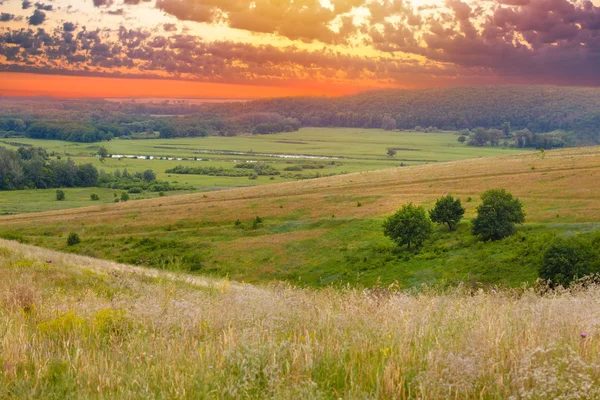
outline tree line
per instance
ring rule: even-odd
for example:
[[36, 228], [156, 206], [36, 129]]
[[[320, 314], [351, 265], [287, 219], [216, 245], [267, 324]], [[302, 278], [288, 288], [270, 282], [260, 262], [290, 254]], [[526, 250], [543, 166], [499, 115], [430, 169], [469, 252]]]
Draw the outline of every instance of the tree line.
[[[380, 90], [337, 98], [314, 97], [275, 99], [211, 106], [229, 114], [255, 112], [275, 112], [284, 116], [298, 119], [303, 126], [324, 127], [345, 127], [397, 129], [408, 130], [473, 130], [479, 128], [503, 130], [504, 125], [508, 122], [514, 131], [528, 130], [534, 134], [553, 132], [559, 130], [574, 133], [576, 144], [591, 144], [600, 143], [600, 88], [582, 88], [520, 85], [518, 86], [467, 87], [415, 90]], [[524, 146], [533, 147], [539, 144], [527, 142]]]
[[600, 89], [545, 86], [521, 86], [468, 87], [415, 90], [380, 90], [337, 98], [317, 97], [286, 98], [214, 104], [193, 104], [182, 102], [139, 103], [130, 101], [114, 102], [98, 100], [17, 100], [5, 99], [0, 102], [0, 137], [21, 136], [44, 139], [56, 139], [85, 142], [109, 140], [115, 137], [154, 138], [197, 137], [212, 135], [231, 136], [247, 133], [266, 134], [297, 130], [301, 127], [345, 127], [412, 130], [430, 132], [440, 130], [503, 130], [508, 123], [514, 132], [521, 132], [517, 140], [520, 147], [554, 147], [595, 144], [600, 143]]
[[50, 100], [41, 99], [28, 101], [18, 100], [0, 100], [0, 138], [21, 137], [86, 143], [108, 141], [118, 137], [142, 139], [217, 136], [233, 136], [246, 133], [265, 134], [296, 131], [302, 126], [297, 119], [285, 117], [277, 113], [267, 112], [232, 114], [222, 112], [218, 109], [207, 108], [197, 105], [188, 107], [182, 104], [163, 103], [156, 105], [125, 102], [123, 106], [118, 103], [98, 101], [68, 100]]
[[43, 148], [31, 147], [21, 147], [16, 151], [0, 146], [0, 190], [44, 189], [55, 188], [90, 187], [103, 187], [115, 189], [127, 190], [136, 193], [146, 190], [156, 192], [187, 189], [187, 187], [173, 185], [168, 182], [156, 180], [156, 175], [151, 169], [143, 172], [129, 173], [126, 169], [122, 172], [118, 170], [111, 174], [98, 169], [90, 163], [77, 165], [72, 159], [52, 159]]

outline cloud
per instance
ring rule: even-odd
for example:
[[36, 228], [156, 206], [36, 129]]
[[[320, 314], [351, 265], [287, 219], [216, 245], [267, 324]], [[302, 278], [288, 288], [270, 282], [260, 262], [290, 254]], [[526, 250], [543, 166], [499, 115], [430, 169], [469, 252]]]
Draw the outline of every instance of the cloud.
[[0, 22], [6, 22], [11, 21], [15, 19], [15, 15], [13, 14], [3, 12], [1, 13], [0, 14]]
[[454, 80], [471, 79], [457, 68], [440, 68], [434, 65], [423, 65], [396, 60], [390, 57], [373, 59], [368, 57], [353, 56], [325, 49], [314, 51], [302, 50], [292, 46], [282, 48], [266, 45], [254, 45], [229, 41], [206, 42], [196, 36], [180, 34], [170, 36], [154, 35], [144, 30], [120, 28], [117, 37], [101, 30], [87, 31], [84, 27], [71, 32], [65, 32], [64, 27], [53, 32], [26, 30], [3, 33], [0, 37], [0, 53], [9, 59], [1, 70], [71, 74], [143, 77], [167, 77], [211, 82], [280, 85], [292, 82], [336, 81], [345, 82], [360, 79], [373, 79], [374, 73], [376, 81], [398, 82], [410, 75], [413, 80], [432, 81], [443, 77]]
[[53, 11], [53, 5], [49, 4], [49, 5], [43, 3], [37, 2], [36, 1], [35, 6], [37, 10], [48, 11]]
[[66, 32], [71, 32], [75, 31], [76, 27], [76, 26], [74, 23], [70, 22], [67, 22], [63, 23], [63, 30]]
[[[133, 20], [131, 7], [145, 5], [146, 11], [156, 8], [166, 14], [158, 26], [87, 29], [84, 20], [43, 25], [49, 31], [18, 28], [13, 31], [0, 31], [0, 54], [8, 58], [3, 70], [31, 70], [64, 73], [174, 78], [233, 83], [281, 83], [313, 80], [352, 81], [368, 81], [383, 84], [442, 85], [485, 82], [527, 82], [600, 85], [600, 8], [588, 1], [554, 0], [448, 0], [433, 6], [413, 7], [408, 1], [386, 0], [306, 0], [158, 0], [154, 3], [147, 0], [92, 0], [98, 14], [126, 15]], [[228, 40], [205, 41], [189, 25], [168, 19], [216, 24], [225, 32], [233, 32], [231, 28], [247, 31], [260, 37], [263, 44], [275, 36], [296, 41], [296, 46], [268, 46]], [[28, 21], [33, 27], [45, 24], [47, 11], [59, 8], [60, 0], [35, 3], [35, 9]], [[318, 43], [306, 50], [300, 42]], [[370, 56], [356, 56], [363, 51]]]
[[43, 11], [37, 10], [35, 10], [33, 14], [28, 18], [29, 25], [33, 25], [35, 26], [43, 24], [46, 19], [46, 15]]
[[432, 30], [423, 36], [427, 45], [423, 54], [433, 60], [469, 67], [486, 68], [501, 76], [525, 79], [549, 83], [567, 83], [596, 85], [600, 84], [600, 15], [600, 7], [595, 7], [591, 2], [576, 3], [565, 0], [502, 0], [501, 4], [490, 14], [486, 16], [480, 30], [473, 30], [472, 25], [462, 23], [463, 14], [455, 11], [457, 26], [449, 31], [436, 31]]
[[331, 24], [340, 16], [363, 4], [365, 0], [333, 0], [333, 10], [322, 5], [320, 0], [304, 0], [300, 1], [288, 0], [273, 1], [267, 0], [213, 0], [209, 1], [187, 0], [157, 0], [155, 7], [183, 21], [192, 21], [202, 23], [223, 23], [232, 28], [259, 33], [267, 33], [274, 34], [294, 40], [300, 40], [308, 42], [315, 41], [326, 43], [345, 42], [347, 38], [354, 31], [346, 29], [343, 36], [332, 29]]

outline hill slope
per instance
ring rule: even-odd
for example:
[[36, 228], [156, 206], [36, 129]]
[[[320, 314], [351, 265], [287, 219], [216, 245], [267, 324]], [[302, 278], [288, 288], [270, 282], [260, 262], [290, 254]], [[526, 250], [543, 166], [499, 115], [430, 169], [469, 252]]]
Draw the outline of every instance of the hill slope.
[[63, 254], [0, 240], [0, 319], [1, 343], [0, 398], [15, 398], [223, 398], [332, 399], [336, 398], [427, 399], [464, 398], [600, 398], [600, 357], [598, 287], [545, 297], [529, 291], [470, 294], [466, 292], [426, 293], [415, 296], [403, 293], [295, 289], [284, 285], [261, 287], [159, 273], [153, 278], [134, 267]]
[[[4, 217], [0, 218], [0, 236], [17, 239], [42, 246], [163, 269], [192, 271], [250, 281], [284, 279], [303, 285], [322, 286], [334, 283], [373, 284], [380, 279], [386, 283], [398, 281], [403, 287], [443, 281], [455, 282], [472, 280], [518, 286], [524, 281], [534, 282], [541, 252], [554, 235], [582, 233], [596, 230], [600, 221], [600, 148], [585, 148], [491, 158], [392, 169], [299, 182], [100, 206], [63, 211]], [[416, 256], [397, 252], [393, 244], [382, 235], [381, 220], [409, 201], [431, 206], [438, 197], [451, 193], [462, 199], [467, 209], [467, 218], [473, 217], [481, 192], [491, 188], [505, 188], [523, 200], [528, 223], [517, 236], [497, 243], [482, 245], [470, 235], [468, 221], [461, 224], [456, 234], [439, 229], [425, 252]], [[69, 232], [79, 233], [83, 243], [70, 247], [65, 244]], [[255, 223], [257, 215], [263, 222]]]
[[444, 129], [457, 129], [483, 127], [501, 129], [505, 122], [509, 122], [514, 130], [528, 128], [535, 132], [547, 132], [560, 129], [576, 132], [581, 142], [597, 142], [600, 129], [600, 89], [594, 88], [539, 86], [492, 86], [486, 87], [465, 87], [419, 90], [382, 90], [338, 98], [294, 98], [263, 100], [242, 104], [221, 105], [214, 108], [236, 113], [276, 112], [282, 115], [299, 119], [304, 126], [337, 126], [381, 128], [383, 116], [392, 116], [400, 129], [411, 129], [419, 125], [426, 128], [432, 126]]

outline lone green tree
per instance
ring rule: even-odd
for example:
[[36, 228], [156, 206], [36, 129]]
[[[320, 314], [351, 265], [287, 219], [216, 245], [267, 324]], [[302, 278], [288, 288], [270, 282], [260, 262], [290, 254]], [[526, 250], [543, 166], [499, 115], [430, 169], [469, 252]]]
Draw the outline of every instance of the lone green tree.
[[562, 238], [559, 237], [553, 241], [543, 254], [543, 261], [539, 273], [539, 277], [550, 281], [555, 285], [561, 285], [564, 287], [568, 287], [572, 281], [600, 270], [600, 262], [599, 255], [593, 244], [586, 240], [578, 237]]
[[66, 196], [65, 197], [65, 192], [62, 190], [56, 190], [56, 200], [59, 201], [64, 201]]
[[97, 153], [101, 162], [104, 162], [106, 158], [108, 158], [109, 155], [107, 149], [104, 147], [102, 146], [98, 148], [98, 153]]
[[453, 231], [464, 216], [465, 210], [461, 203], [460, 199], [456, 199], [450, 195], [438, 199], [433, 209], [428, 212], [432, 221], [439, 224], [444, 224], [448, 225], [449, 230]]
[[391, 148], [387, 150], [387, 153], [388, 157], [394, 157], [397, 153], [395, 149], [391, 149]]
[[404, 205], [393, 215], [387, 218], [384, 222], [383, 226], [384, 230], [384, 234], [395, 242], [400, 246], [406, 245], [410, 249], [413, 244], [418, 248], [430, 237], [433, 231], [433, 225], [424, 207], [415, 205], [412, 203]]
[[78, 244], [81, 242], [80, 238], [78, 234], [73, 232], [69, 234], [67, 241], [67, 245], [69, 246], [73, 246]]
[[515, 224], [522, 224], [525, 220], [525, 215], [521, 201], [503, 189], [493, 189], [487, 191], [481, 196], [482, 202], [477, 209], [477, 216], [473, 221], [473, 234], [478, 236], [485, 241], [502, 239], [515, 233]]

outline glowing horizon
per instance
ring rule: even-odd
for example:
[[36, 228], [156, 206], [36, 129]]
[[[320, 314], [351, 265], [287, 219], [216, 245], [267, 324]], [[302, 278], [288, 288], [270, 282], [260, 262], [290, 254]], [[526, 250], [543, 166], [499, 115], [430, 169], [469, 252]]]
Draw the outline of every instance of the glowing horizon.
[[522, 83], [599, 86], [600, 77], [600, 1], [550, 0], [488, 0], [484, 1], [438, 0], [282, 0], [275, 3], [268, 0], [100, 0], [3, 0], [0, 18], [0, 94], [6, 96], [255, 98], [309, 95], [336, 96], [385, 87], [418, 88], [468, 85]]

